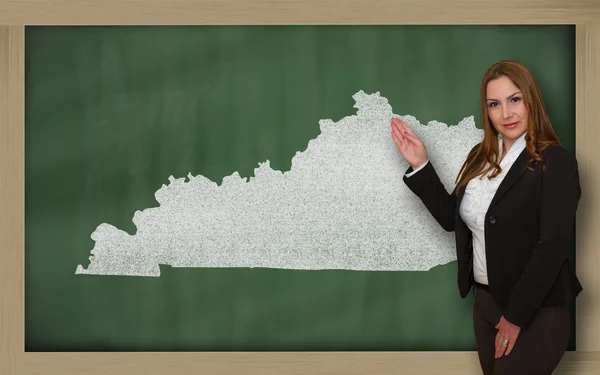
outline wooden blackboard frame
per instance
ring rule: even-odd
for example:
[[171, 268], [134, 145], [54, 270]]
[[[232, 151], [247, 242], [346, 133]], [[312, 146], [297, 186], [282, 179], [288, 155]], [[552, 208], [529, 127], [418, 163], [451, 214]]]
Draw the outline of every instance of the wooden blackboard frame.
[[577, 350], [565, 355], [557, 374], [595, 374], [600, 368], [600, 276], [600, 230], [596, 227], [600, 213], [600, 178], [600, 163], [595, 162], [600, 155], [600, 126], [596, 123], [600, 117], [600, 7], [596, 0], [508, 0], [501, 2], [469, 0], [227, 0], [149, 0], [145, 1], [121, 0], [29, 0], [0, 2], [0, 200], [1, 204], [0, 227], [0, 374], [46, 374], [67, 375], [85, 373], [89, 375], [142, 373], [175, 375], [191, 373], [256, 374], [433, 374], [481, 374], [476, 352], [349, 352], [173, 353], [118, 352], [95, 353], [29, 353], [24, 351], [24, 154], [24, 61], [25, 25], [133, 25], [264, 24], [499, 24], [576, 24], [576, 150], [584, 193], [578, 213], [576, 247], [577, 272], [586, 290], [578, 297], [576, 322]]

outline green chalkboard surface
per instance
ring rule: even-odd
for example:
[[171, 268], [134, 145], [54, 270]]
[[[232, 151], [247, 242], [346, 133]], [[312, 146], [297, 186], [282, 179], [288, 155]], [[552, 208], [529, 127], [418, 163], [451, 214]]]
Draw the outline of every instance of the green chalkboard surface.
[[565, 148], [575, 151], [575, 29], [570, 26], [230, 26], [166, 27], [26, 27], [26, 111], [25, 115], [26, 279], [26, 351], [349, 350], [475, 350], [472, 325], [472, 295], [462, 300], [457, 290], [455, 261], [426, 272], [317, 271], [245, 268], [161, 268], [160, 278], [74, 275], [77, 264], [87, 267], [94, 243], [90, 236], [100, 223], [109, 223], [134, 235], [133, 213], [157, 205], [154, 194], [171, 176], [202, 175], [218, 183], [236, 171], [243, 177], [251, 177], [258, 164], [268, 159], [273, 170], [288, 171], [295, 152], [305, 150], [309, 141], [319, 136], [319, 119], [339, 120], [356, 112], [352, 95], [361, 90], [387, 97], [396, 114], [411, 114], [425, 124], [433, 119], [452, 125], [473, 114], [480, 128], [479, 85], [485, 70], [495, 61], [514, 58], [530, 67], [539, 81], [552, 122]]

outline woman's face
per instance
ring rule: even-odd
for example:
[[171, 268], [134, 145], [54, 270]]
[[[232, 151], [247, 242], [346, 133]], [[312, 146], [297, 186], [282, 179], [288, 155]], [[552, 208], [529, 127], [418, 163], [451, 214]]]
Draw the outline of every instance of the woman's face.
[[507, 76], [503, 76], [489, 82], [486, 89], [486, 102], [488, 115], [495, 129], [503, 135], [507, 151], [517, 138], [518, 139], [527, 129], [528, 117], [527, 109], [523, 100], [523, 95], [516, 85]]

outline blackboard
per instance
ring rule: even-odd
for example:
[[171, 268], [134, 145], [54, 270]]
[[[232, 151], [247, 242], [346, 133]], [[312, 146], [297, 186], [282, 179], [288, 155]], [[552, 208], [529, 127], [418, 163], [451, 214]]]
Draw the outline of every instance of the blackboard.
[[272, 169], [288, 170], [293, 155], [319, 134], [319, 119], [337, 120], [354, 113], [352, 95], [358, 91], [379, 92], [388, 98], [396, 113], [411, 114], [424, 123], [435, 119], [452, 125], [472, 114], [480, 127], [479, 88], [482, 75], [493, 62], [510, 58], [525, 63], [536, 75], [557, 134], [566, 148], [575, 151], [575, 29], [571, 26], [221, 26], [163, 27], [26, 27], [25, 165], [25, 313], [26, 351], [347, 350], [475, 350], [471, 318], [472, 295], [463, 300], [458, 296], [455, 262], [423, 272], [306, 271], [271, 269], [179, 269], [162, 266], [160, 278], [85, 276], [73, 274], [76, 264], [87, 264], [93, 242], [89, 234], [103, 221], [134, 234], [133, 213], [156, 204], [153, 193], [172, 175], [200, 174], [216, 182], [236, 171], [243, 177], [250, 177], [259, 162], [269, 159]]

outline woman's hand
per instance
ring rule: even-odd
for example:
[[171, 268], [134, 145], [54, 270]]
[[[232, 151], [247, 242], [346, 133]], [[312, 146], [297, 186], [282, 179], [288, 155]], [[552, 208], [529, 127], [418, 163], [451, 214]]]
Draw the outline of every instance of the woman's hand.
[[416, 169], [427, 161], [428, 157], [425, 145], [413, 131], [408, 124], [398, 118], [393, 118], [391, 122], [392, 136], [397, 147], [403, 157], [413, 169]]
[[[509, 355], [513, 348], [519, 335], [521, 328], [513, 324], [508, 321], [502, 316], [499, 322], [495, 328], [499, 330], [496, 337], [495, 344], [496, 351], [495, 354], [495, 359], [499, 359], [504, 355]], [[503, 345], [504, 340], [508, 341], [507, 346]]]

